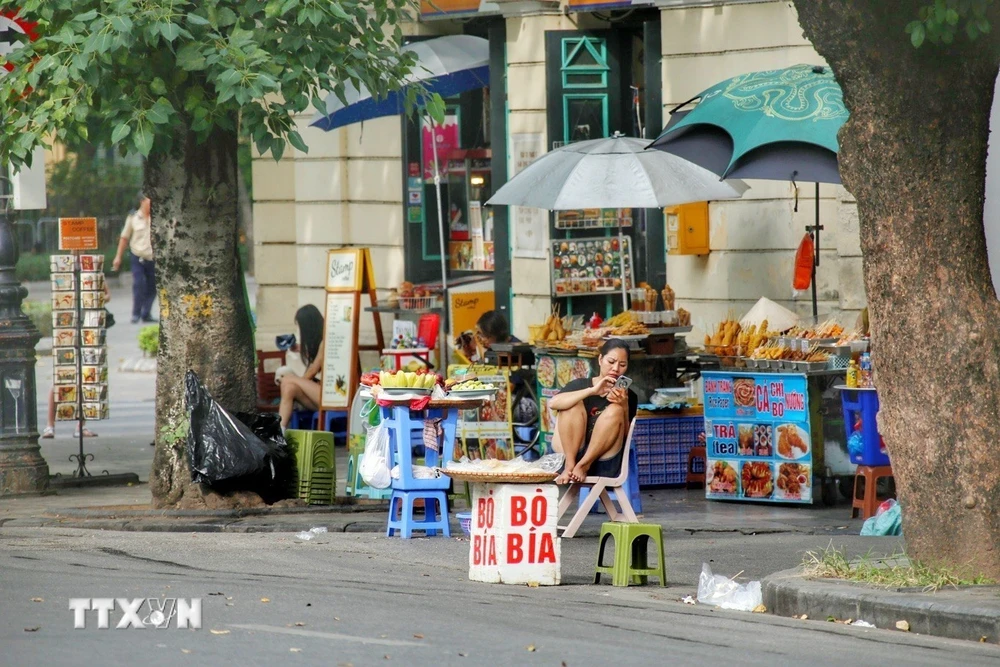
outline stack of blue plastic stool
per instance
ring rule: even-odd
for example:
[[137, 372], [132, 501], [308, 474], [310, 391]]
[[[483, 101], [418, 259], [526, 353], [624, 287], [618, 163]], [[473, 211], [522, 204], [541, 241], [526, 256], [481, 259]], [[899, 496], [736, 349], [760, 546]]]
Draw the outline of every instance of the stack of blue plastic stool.
[[[389, 427], [391, 460], [399, 466], [399, 477], [392, 480], [392, 488], [387, 525], [387, 536], [393, 536], [398, 532], [402, 538], [411, 538], [414, 531], [424, 531], [427, 536], [436, 536], [439, 532], [445, 536], [450, 536], [450, 528], [447, 495], [452, 480], [446, 476], [430, 479], [418, 479], [413, 476], [414, 459], [412, 441], [414, 430], [422, 432], [424, 421], [421, 417], [414, 419], [407, 404], [381, 408], [382, 423]], [[427, 449], [424, 453], [426, 467], [436, 467], [453, 459], [458, 410], [431, 409], [426, 411], [428, 420], [441, 418], [444, 435], [440, 453]], [[424, 500], [424, 516], [418, 520], [415, 505], [417, 500]]]

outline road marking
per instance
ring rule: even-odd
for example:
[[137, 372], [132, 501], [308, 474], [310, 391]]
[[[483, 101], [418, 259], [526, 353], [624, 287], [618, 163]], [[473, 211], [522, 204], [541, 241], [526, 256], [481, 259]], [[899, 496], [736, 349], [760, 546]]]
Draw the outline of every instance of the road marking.
[[370, 645], [405, 647], [415, 647], [428, 646], [428, 642], [414, 642], [398, 640], [380, 639], [317, 631], [304, 630], [297, 628], [251, 624], [228, 624], [228, 627], [259, 632], [265, 632], [333, 640], [355, 642]]

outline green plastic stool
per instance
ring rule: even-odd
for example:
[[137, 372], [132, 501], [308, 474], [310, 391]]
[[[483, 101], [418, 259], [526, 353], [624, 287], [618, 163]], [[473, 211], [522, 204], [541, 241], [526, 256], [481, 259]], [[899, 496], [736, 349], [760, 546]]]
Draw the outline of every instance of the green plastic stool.
[[[660, 587], [666, 587], [666, 572], [662, 530], [662, 526], [655, 524], [607, 522], [602, 524], [594, 583], [600, 583], [601, 574], [608, 574], [612, 576], [612, 585], [626, 587], [631, 583], [647, 585], [649, 574], [658, 577]], [[609, 537], [615, 539], [614, 563], [610, 566], [602, 564]], [[658, 564], [654, 567], [648, 567], [647, 554], [650, 540], [654, 541], [658, 549]]]

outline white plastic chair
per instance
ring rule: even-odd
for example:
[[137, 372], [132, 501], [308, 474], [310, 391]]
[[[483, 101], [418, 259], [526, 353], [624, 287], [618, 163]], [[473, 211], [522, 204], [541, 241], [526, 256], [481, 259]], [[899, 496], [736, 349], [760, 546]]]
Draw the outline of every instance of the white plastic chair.
[[[558, 506], [558, 516], [560, 520], [580, 494], [582, 487], [591, 486], [590, 490], [567, 526], [558, 526], [563, 530], [562, 537], [573, 538], [599, 498], [610, 520], [628, 523], [639, 523], [630, 502], [628, 491], [625, 487], [628, 475], [635, 420], [632, 421], [624, 446], [621, 468], [618, 476], [613, 478], [589, 476], [582, 482], [570, 482]], [[621, 510], [616, 509], [609, 493], [613, 491]]]

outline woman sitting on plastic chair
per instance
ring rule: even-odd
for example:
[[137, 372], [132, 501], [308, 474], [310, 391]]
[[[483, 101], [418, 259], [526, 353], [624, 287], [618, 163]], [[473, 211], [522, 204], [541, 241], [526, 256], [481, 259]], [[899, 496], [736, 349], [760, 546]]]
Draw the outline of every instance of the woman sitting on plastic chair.
[[620, 378], [626, 374], [630, 357], [628, 344], [619, 339], [610, 339], [603, 345], [599, 359], [599, 375], [593, 378], [573, 380], [560, 393], [549, 400], [549, 408], [558, 413], [552, 449], [565, 455], [565, 469], [555, 481], [559, 484], [567, 484], [574, 481], [583, 482], [587, 476], [616, 477], [621, 471], [624, 444], [629, 427], [637, 412], [638, 398], [633, 391], [615, 386]]
[[318, 410], [321, 396], [321, 375], [325, 346], [323, 335], [324, 325], [324, 318], [316, 306], [310, 304], [300, 308], [295, 315], [295, 322], [298, 327], [300, 344], [298, 348], [302, 361], [307, 367], [305, 373], [300, 377], [284, 366], [276, 372], [276, 382], [280, 384], [281, 394], [279, 409], [282, 429], [286, 428], [291, 418], [296, 403], [309, 410]]

